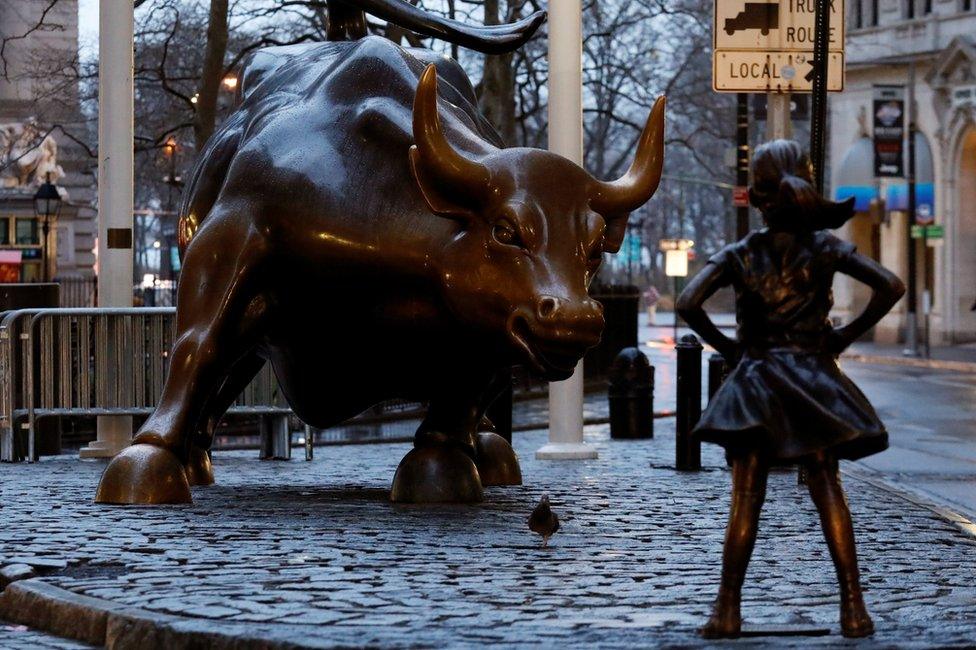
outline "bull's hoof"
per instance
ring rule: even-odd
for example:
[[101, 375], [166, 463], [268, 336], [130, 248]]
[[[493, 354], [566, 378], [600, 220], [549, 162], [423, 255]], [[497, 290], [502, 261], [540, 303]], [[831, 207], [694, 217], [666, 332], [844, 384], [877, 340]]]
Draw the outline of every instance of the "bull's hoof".
[[476, 439], [476, 463], [483, 486], [509, 486], [522, 484], [522, 476], [517, 455], [509, 442], [501, 436], [492, 432], [479, 432]]
[[457, 447], [446, 445], [434, 445], [414, 448], [403, 458], [396, 472], [391, 492], [391, 501], [398, 503], [474, 503], [483, 501], [483, 491], [477, 467], [470, 457]]
[[190, 454], [186, 465], [184, 469], [189, 486], [208, 486], [214, 484], [214, 478], [212, 465], [210, 457], [207, 451], [195, 445], [191, 445]]
[[177, 456], [167, 449], [149, 444], [136, 444], [125, 449], [110, 462], [103, 473], [95, 499], [96, 503], [115, 504], [138, 504], [147, 505], [192, 503], [187, 475]]

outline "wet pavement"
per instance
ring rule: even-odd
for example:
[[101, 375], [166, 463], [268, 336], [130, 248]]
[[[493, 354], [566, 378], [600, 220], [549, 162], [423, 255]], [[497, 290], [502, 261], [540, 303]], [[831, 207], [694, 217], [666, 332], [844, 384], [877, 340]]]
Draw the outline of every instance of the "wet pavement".
[[[477, 506], [404, 507], [388, 503], [388, 488], [405, 443], [318, 448], [314, 461], [257, 461], [255, 451], [215, 453], [217, 486], [195, 489], [193, 506], [146, 508], [97, 506], [90, 502], [103, 464], [64, 456], [34, 465], [0, 465], [0, 579], [36, 577], [22, 584], [63, 590], [124, 611], [108, 640], [126, 645], [181, 647], [196, 644], [249, 647], [448, 646], [700, 646], [696, 630], [706, 617], [716, 585], [730, 480], [719, 451], [705, 447], [705, 472], [674, 472], [673, 418], [655, 421], [657, 437], [649, 441], [610, 441], [606, 425], [587, 427], [587, 441], [600, 451], [598, 461], [535, 461], [534, 451], [546, 441], [543, 430], [515, 434], [526, 483], [522, 488], [488, 488], [486, 502]], [[844, 467], [869, 603], [879, 631], [871, 641], [846, 642], [837, 635], [835, 578], [809, 499], [791, 472], [775, 473], [744, 597], [745, 623], [759, 629], [831, 630], [828, 637], [757, 637], [728, 643], [745, 647], [970, 647], [976, 639], [976, 426], [976, 373], [842, 361], [842, 367], [868, 395], [891, 432], [889, 451]], [[655, 410], [672, 409], [674, 402], [674, 351], [661, 341], [670, 331], [643, 327], [640, 344], [657, 368]], [[527, 529], [525, 519], [543, 492], [549, 493], [564, 525], [547, 550]], [[1, 648], [76, 648], [89, 646], [12, 624], [0, 624]], [[529, 426], [547, 420], [545, 399], [516, 404], [515, 425]], [[597, 420], [608, 415], [605, 393], [587, 395], [586, 417]]]
[[[695, 631], [707, 615], [717, 580], [730, 480], [720, 453], [708, 446], [704, 451], [705, 472], [687, 473], [673, 471], [674, 442], [671, 427], [660, 427], [654, 441], [610, 441], [603, 427], [589, 427], [586, 440], [600, 451], [598, 461], [536, 461], [533, 452], [545, 442], [545, 432], [516, 434], [526, 484], [520, 488], [488, 488], [485, 503], [474, 506], [406, 507], [388, 503], [388, 488], [397, 463], [409, 446], [398, 444], [321, 448], [313, 461], [257, 461], [254, 451], [215, 454], [217, 486], [194, 489], [194, 505], [149, 508], [98, 506], [91, 499], [103, 464], [66, 457], [2, 467], [5, 526], [0, 531], [0, 565], [31, 564], [43, 583], [129, 609], [168, 634], [171, 648], [199, 633], [247, 647], [258, 639], [280, 647], [427, 646], [694, 646], [701, 643]], [[880, 632], [857, 647], [965, 646], [976, 637], [975, 539], [933, 512], [885, 489], [850, 478], [846, 481], [857, 531], [867, 599]], [[773, 475], [756, 554], [743, 596], [747, 625], [831, 629], [831, 637], [748, 638], [730, 645], [833, 647], [843, 642], [837, 634], [837, 595], [833, 570], [808, 496], [790, 471]], [[549, 493], [563, 526], [546, 550], [526, 527], [525, 519], [543, 492]], [[20, 633], [0, 627], [0, 647], [36, 647]]]

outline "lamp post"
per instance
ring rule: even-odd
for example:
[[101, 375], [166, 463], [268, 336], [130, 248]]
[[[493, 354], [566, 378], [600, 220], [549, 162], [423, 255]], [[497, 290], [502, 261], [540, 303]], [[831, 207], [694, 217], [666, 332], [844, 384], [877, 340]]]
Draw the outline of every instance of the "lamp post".
[[176, 161], [178, 146], [177, 140], [171, 137], [166, 142], [163, 147], [163, 153], [169, 162], [168, 174], [164, 176], [163, 181], [168, 187], [166, 210], [166, 215], [162, 222], [162, 237], [163, 247], [161, 251], [160, 266], [160, 277], [165, 280], [175, 280], [172, 259], [176, 233], [174, 191], [183, 185], [182, 177], [176, 174]]
[[62, 199], [55, 185], [50, 182], [50, 173], [48, 173], [45, 182], [41, 184], [34, 196], [34, 209], [35, 215], [41, 222], [42, 244], [42, 282], [49, 282], [51, 278], [50, 269], [50, 262], [48, 254], [49, 246], [48, 247], [51, 219], [56, 220], [61, 210]]

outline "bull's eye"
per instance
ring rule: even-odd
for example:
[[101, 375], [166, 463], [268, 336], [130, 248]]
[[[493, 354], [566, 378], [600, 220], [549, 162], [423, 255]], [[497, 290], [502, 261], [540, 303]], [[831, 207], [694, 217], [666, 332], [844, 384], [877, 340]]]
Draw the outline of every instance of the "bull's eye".
[[511, 224], [506, 221], [498, 221], [493, 227], [492, 233], [493, 237], [498, 243], [509, 246], [524, 247], [521, 239], [516, 229]]

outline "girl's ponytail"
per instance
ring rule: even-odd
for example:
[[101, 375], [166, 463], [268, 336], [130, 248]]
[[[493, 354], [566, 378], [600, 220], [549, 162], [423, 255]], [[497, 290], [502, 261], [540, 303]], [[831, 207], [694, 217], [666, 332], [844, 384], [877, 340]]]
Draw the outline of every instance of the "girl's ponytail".
[[853, 199], [839, 203], [826, 200], [814, 187], [811, 180], [811, 163], [797, 142], [776, 139], [757, 148], [753, 161], [753, 184], [749, 191], [752, 204], [762, 211], [765, 220], [771, 228], [798, 231], [809, 231], [841, 227], [853, 214]]

